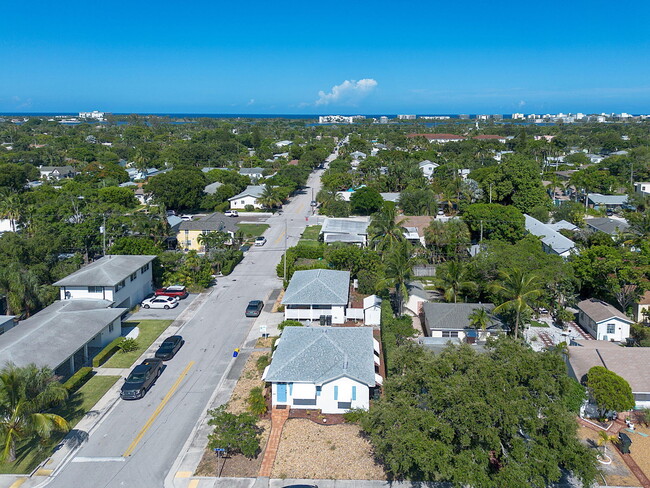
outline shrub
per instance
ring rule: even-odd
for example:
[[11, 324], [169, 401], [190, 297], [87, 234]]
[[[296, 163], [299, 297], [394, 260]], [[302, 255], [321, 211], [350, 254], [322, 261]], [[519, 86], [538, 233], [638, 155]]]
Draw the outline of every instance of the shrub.
[[119, 342], [118, 347], [121, 352], [124, 353], [135, 351], [139, 348], [139, 345], [136, 339], [130, 338], [123, 338], [123, 340]]
[[253, 205], [249, 204], [245, 205], [245, 211], [248, 212], [253, 212], [255, 209]]
[[346, 423], [359, 423], [363, 417], [367, 412], [363, 409], [354, 409], [344, 412], [343, 417]]
[[104, 363], [119, 349], [119, 345], [124, 338], [119, 336], [110, 343], [103, 349], [93, 358], [92, 363], [93, 367], [100, 367]]
[[271, 360], [270, 355], [266, 354], [259, 357], [256, 362], [256, 369], [257, 367], [258, 372], [262, 373], [266, 367], [270, 364]]
[[249, 413], [245, 413], [237, 415], [227, 412], [224, 405], [208, 412], [211, 417], [207, 424], [214, 426], [214, 430], [208, 437], [208, 447], [212, 449], [219, 448], [225, 449], [227, 453], [240, 453], [249, 458], [254, 458], [260, 452], [260, 430], [256, 424], [257, 420], [255, 416]]
[[282, 331], [285, 327], [292, 326], [296, 326], [300, 327], [304, 325], [300, 322], [295, 320], [285, 320], [278, 324], [278, 330]]
[[67, 380], [62, 385], [67, 389], [69, 393], [73, 393], [89, 380], [93, 373], [93, 367], [83, 367], [80, 369]]
[[260, 416], [265, 414], [267, 411], [267, 405], [266, 400], [264, 396], [262, 387], [254, 387], [250, 392], [247, 399], [248, 409], [252, 414]]

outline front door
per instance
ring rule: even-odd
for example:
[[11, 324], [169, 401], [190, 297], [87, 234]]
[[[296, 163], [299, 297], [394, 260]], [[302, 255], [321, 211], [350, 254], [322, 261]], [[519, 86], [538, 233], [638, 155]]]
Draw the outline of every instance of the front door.
[[277, 402], [280, 403], [286, 403], [287, 399], [287, 384], [285, 383], [278, 383], [276, 387], [277, 397]]

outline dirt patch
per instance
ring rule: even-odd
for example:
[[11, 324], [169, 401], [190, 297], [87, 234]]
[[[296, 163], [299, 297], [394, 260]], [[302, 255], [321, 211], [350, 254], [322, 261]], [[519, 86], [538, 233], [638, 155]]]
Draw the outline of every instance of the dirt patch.
[[227, 410], [232, 413], [237, 414], [243, 413], [247, 411], [247, 405], [246, 401], [250, 391], [256, 387], [264, 387], [265, 383], [261, 379], [261, 373], [257, 370], [256, 363], [257, 359], [267, 353], [259, 351], [253, 351], [247, 361], [229, 400]]
[[278, 307], [280, 307], [284, 294], [284, 290], [282, 290], [279, 294], [276, 300], [273, 305], [271, 312], [278, 312]]
[[[616, 448], [610, 442], [607, 446], [607, 454], [612, 460], [611, 464], [605, 465], [598, 463], [597, 467], [604, 477], [608, 485], [621, 486], [632, 486], [636, 487], [640, 486], [640, 482], [627, 466]], [[578, 437], [587, 445], [595, 450], [601, 451], [603, 447], [598, 447], [598, 441], [599, 437], [598, 432], [583, 426], [578, 427]]]
[[277, 336], [272, 336], [268, 337], [262, 337], [258, 338], [256, 344], [255, 343], [255, 348], [259, 349], [260, 348], [271, 348], [275, 339], [277, 339]]
[[270, 420], [262, 419], [257, 424], [262, 430], [260, 443], [262, 450], [255, 459], [249, 459], [242, 455], [238, 454], [223, 458], [218, 457], [213, 451], [206, 449], [200, 462], [196, 469], [195, 476], [220, 477], [257, 477], [261, 466], [264, 455], [264, 446], [266, 446], [270, 432], [271, 424]]
[[322, 479], [348, 479], [387, 480], [383, 467], [375, 463], [370, 442], [360, 435], [360, 427], [351, 424], [333, 425], [319, 425], [307, 419], [289, 419], [285, 424], [271, 476], [273, 478]]
[[[633, 433], [626, 430], [620, 431], [627, 434], [633, 442], [630, 448], [630, 454], [631, 456], [646, 476], [650, 478], [650, 428], [636, 425]], [[639, 434], [649, 435], [645, 437]]]

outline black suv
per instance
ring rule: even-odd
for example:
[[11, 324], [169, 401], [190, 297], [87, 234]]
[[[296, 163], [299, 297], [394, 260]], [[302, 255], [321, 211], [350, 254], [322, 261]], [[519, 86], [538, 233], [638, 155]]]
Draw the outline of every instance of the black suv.
[[150, 358], [144, 360], [140, 365], [136, 366], [125, 380], [120, 392], [121, 399], [138, 399], [144, 397], [146, 393], [154, 383], [161, 373], [163, 368], [163, 361], [160, 359]]

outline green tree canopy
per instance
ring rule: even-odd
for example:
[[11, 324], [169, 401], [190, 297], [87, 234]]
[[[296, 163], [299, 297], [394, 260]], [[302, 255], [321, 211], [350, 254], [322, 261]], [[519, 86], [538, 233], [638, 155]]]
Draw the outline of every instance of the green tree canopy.
[[155, 201], [163, 205], [168, 208], [179, 210], [199, 208], [204, 194], [203, 190], [206, 184], [206, 179], [202, 172], [198, 169], [187, 168], [175, 169], [167, 173], [160, 174], [152, 177], [144, 189], [153, 194]]
[[635, 402], [631, 387], [625, 379], [601, 366], [594, 366], [587, 372], [587, 387], [590, 393], [600, 410], [603, 416], [609, 411], [614, 411], [618, 412], [630, 410], [635, 407]]
[[350, 199], [351, 214], [362, 215], [369, 215], [375, 213], [381, 208], [384, 201], [381, 195], [376, 189], [368, 187], [363, 187], [356, 190], [352, 195]]
[[524, 236], [525, 228], [525, 219], [521, 211], [512, 206], [506, 206], [498, 204], [471, 204], [464, 210], [463, 219], [468, 225], [474, 239], [480, 239], [481, 235], [481, 228], [483, 239], [487, 240], [492, 239], [514, 243]]

